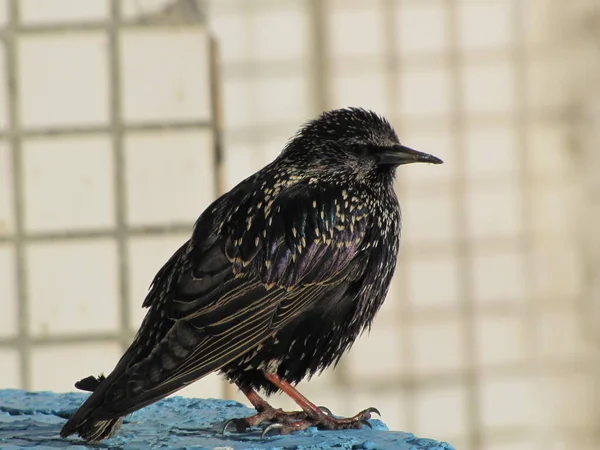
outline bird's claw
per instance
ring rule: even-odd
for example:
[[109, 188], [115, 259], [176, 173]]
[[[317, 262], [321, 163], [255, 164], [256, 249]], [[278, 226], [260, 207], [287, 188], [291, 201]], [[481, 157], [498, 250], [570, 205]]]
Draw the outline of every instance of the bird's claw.
[[230, 419], [225, 423], [223, 427], [222, 432], [221, 434], [225, 434], [230, 425], [233, 423], [233, 419]]
[[372, 414], [376, 414], [381, 417], [381, 413], [376, 407], [370, 407], [360, 412], [353, 417], [349, 419], [344, 420], [351, 422], [356, 422], [364, 424], [368, 426], [372, 429], [371, 425], [368, 421], [371, 417]]
[[363, 413], [368, 414], [376, 414], [380, 417], [382, 416], [380, 412], [377, 408], [373, 407], [370, 407], [363, 411]]
[[324, 413], [329, 416], [333, 416], [333, 415], [332, 411], [328, 408], [324, 406], [318, 406], [317, 408]]
[[284, 427], [284, 425], [279, 423], [269, 424], [262, 432], [261, 435], [261, 439], [264, 439], [270, 431], [278, 429], [278, 430], [282, 431]]
[[224, 426], [221, 434], [225, 434], [230, 426], [230, 425], [234, 424], [236, 429], [236, 432], [242, 432], [246, 431], [249, 427], [249, 424], [243, 419], [235, 419], [235, 418], [227, 421]]

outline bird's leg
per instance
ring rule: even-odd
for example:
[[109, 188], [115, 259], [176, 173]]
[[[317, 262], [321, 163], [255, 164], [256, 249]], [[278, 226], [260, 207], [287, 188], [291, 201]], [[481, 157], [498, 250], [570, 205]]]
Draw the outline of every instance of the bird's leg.
[[307, 417], [305, 411], [290, 412], [286, 412], [279, 408], [274, 408], [253, 389], [248, 387], [238, 385], [241, 391], [248, 399], [258, 413], [246, 418], [236, 419], [232, 419], [226, 422], [223, 431], [224, 433], [230, 425], [235, 425], [236, 431], [242, 432], [251, 427], [257, 426], [265, 422], [290, 423], [298, 421]]
[[275, 374], [264, 372], [264, 376], [272, 383], [293, 399], [302, 409], [305, 413], [305, 417], [293, 422], [287, 422], [275, 423], [267, 427], [263, 432], [263, 436], [271, 430], [277, 429], [283, 434], [287, 434], [296, 431], [300, 431], [315, 425], [320, 429], [360, 429], [363, 425], [372, 426], [366, 421], [371, 418], [372, 413], [380, 414], [376, 408], [368, 408], [349, 418], [336, 418], [326, 408], [317, 406], [309, 400], [286, 381]]

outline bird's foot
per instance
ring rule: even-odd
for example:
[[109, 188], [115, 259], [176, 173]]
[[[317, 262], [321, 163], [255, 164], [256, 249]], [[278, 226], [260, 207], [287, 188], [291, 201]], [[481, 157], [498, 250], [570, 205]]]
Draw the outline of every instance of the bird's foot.
[[287, 422], [276, 422], [266, 427], [261, 434], [264, 438], [269, 432], [277, 430], [281, 434], [288, 434], [316, 426], [318, 429], [325, 430], [357, 429], [361, 429], [363, 425], [372, 428], [368, 421], [373, 413], [381, 415], [377, 408], [372, 407], [368, 408], [349, 418], [335, 418], [327, 408], [319, 407], [319, 412], [306, 413], [304, 418], [295, 421]]
[[284, 411], [280, 408], [274, 408], [269, 405], [267, 405], [256, 414], [246, 418], [238, 418], [229, 420], [224, 426], [223, 431], [224, 434], [232, 424], [237, 432], [243, 432], [250, 428], [255, 427], [266, 422], [272, 422], [278, 424], [291, 424], [305, 419], [308, 415], [303, 411], [298, 411], [288, 412]]

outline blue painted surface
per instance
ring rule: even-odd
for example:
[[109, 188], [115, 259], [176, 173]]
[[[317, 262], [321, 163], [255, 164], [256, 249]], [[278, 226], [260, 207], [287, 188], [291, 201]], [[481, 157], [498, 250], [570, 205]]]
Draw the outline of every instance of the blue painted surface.
[[454, 450], [450, 445], [427, 439], [420, 439], [409, 433], [388, 431], [386, 426], [379, 420], [372, 420], [373, 430], [319, 431], [313, 428], [291, 435], [284, 436], [276, 435], [261, 440], [259, 430], [243, 433], [221, 433], [225, 421], [231, 418], [250, 416], [254, 411], [235, 401], [193, 399], [180, 397], [173, 397], [160, 401], [130, 415], [119, 433], [114, 437], [94, 446], [86, 446], [84, 441], [76, 437], [61, 439], [58, 434], [67, 417], [83, 402], [87, 395], [78, 393], [58, 394], [47, 392], [30, 392], [18, 390], [0, 390], [0, 449], [17, 449], [30, 447], [84, 449], [88, 448], [133, 449], [163, 448], [168, 449], [219, 449], [223, 450], [272, 449], [314, 450], [331, 448], [357, 450], [389, 449], [406, 450]]

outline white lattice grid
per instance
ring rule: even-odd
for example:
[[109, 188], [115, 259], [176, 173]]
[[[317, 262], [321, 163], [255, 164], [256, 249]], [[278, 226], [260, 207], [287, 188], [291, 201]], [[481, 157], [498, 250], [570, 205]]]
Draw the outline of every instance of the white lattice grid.
[[[0, 268], [0, 386], [32, 389], [73, 390], [73, 382], [83, 375], [110, 371], [132, 338], [145, 312], [139, 307], [152, 276], [165, 260], [188, 237], [197, 215], [215, 198], [218, 184], [210, 70], [210, 42], [203, 11], [191, 2], [181, 2], [178, 8], [168, 8], [167, 2], [140, 2], [136, 0], [13, 0], [1, 0], [0, 5]], [[220, 396], [222, 382], [213, 376], [204, 383], [204, 396]]]
[[[354, 104], [375, 109], [391, 118], [406, 143], [446, 159], [442, 167], [406, 167], [400, 172], [398, 188], [406, 217], [402, 253], [395, 284], [370, 336], [361, 339], [337, 370], [301, 386], [306, 395], [344, 415], [373, 404], [380, 407], [389, 426], [447, 440], [460, 449], [596, 448], [597, 418], [592, 351], [582, 337], [579, 305], [581, 263], [566, 211], [572, 186], [566, 150], [568, 92], [562, 35], [553, 32], [561, 17], [554, 1], [368, 0], [212, 0], [211, 23], [220, 40], [223, 59], [227, 186], [231, 186], [272, 159], [300, 123], [324, 108]], [[17, 274], [1, 284], [0, 356], [3, 386], [66, 390], [76, 378], [111, 368], [140, 317], [139, 305], [153, 273], [187, 235], [191, 221], [215, 193], [206, 125], [208, 120], [205, 40], [173, 29], [152, 29], [151, 41], [135, 42], [140, 34], [135, 12], [157, 11], [170, 2], [124, 1], [0, 0], [3, 52], [0, 91], [0, 167], [2, 171], [0, 261], [1, 273]], [[189, 395], [218, 396], [222, 385], [212, 376], [187, 389]], [[171, 133], [149, 131], [157, 122], [174, 128]], [[11, 92], [11, 75], [18, 83], [19, 102]], [[122, 71], [108, 69], [115, 56]], [[132, 32], [121, 46], [109, 44]], [[64, 199], [57, 215], [56, 198]], [[64, 35], [64, 24], [76, 34]]]

